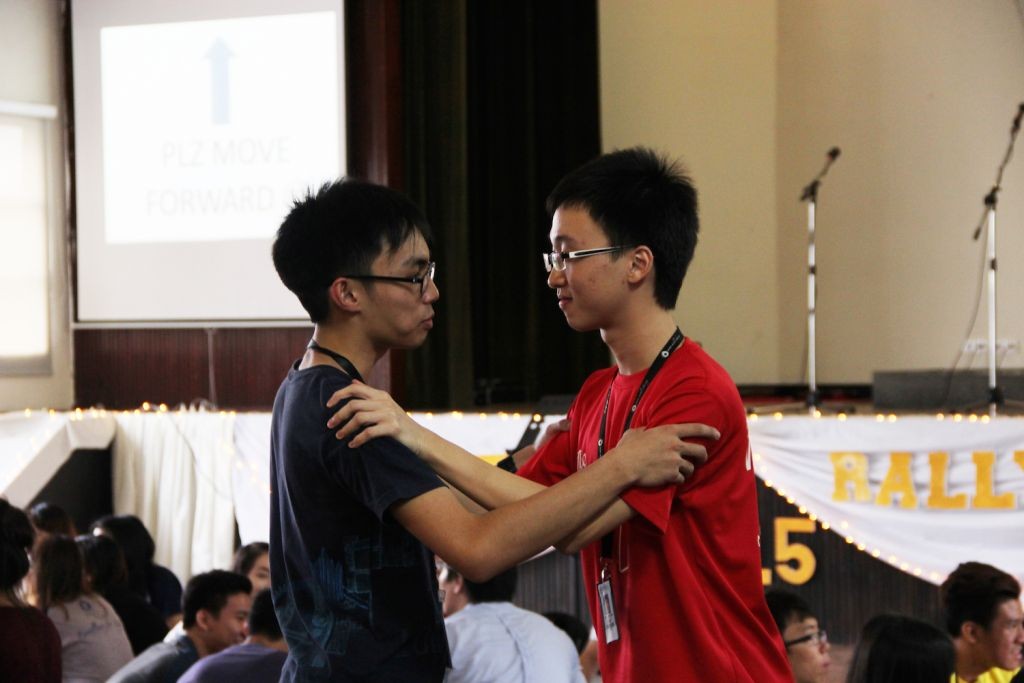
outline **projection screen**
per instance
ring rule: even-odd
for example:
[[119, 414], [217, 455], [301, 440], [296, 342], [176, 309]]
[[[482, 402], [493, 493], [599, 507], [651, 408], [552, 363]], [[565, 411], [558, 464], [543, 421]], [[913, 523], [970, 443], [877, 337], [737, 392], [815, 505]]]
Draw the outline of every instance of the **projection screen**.
[[276, 277], [270, 257], [272, 237], [295, 197], [346, 172], [343, 18], [341, 0], [78, 0], [71, 6], [77, 215], [77, 322], [82, 323], [182, 322], [203, 324], [307, 320], [303, 310]]

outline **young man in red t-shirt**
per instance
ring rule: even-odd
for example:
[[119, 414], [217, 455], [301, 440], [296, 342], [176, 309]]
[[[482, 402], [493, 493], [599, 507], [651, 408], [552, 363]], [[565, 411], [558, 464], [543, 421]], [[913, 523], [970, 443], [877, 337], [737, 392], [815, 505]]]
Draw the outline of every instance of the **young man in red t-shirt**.
[[[588, 601], [598, 635], [602, 677], [608, 682], [676, 681], [768, 682], [792, 680], [783, 646], [764, 599], [761, 578], [755, 476], [751, 465], [745, 411], [729, 374], [695, 343], [681, 335], [672, 312], [697, 240], [696, 192], [688, 179], [675, 167], [645, 148], [605, 154], [566, 176], [548, 199], [552, 252], [544, 255], [549, 283], [571, 328], [581, 331], [599, 330], [614, 356], [615, 366], [594, 373], [584, 384], [569, 412], [570, 429], [549, 440], [519, 472], [525, 479], [548, 487], [589, 466], [618, 443], [628, 428], [697, 422], [716, 428], [722, 438], [707, 443], [708, 459], [684, 484], [624, 492], [597, 517], [559, 544], [560, 550], [581, 550]], [[414, 429], [398, 410], [387, 410], [384, 399], [367, 391], [338, 416], [352, 432], [368, 425], [364, 438], [405, 432], [412, 446], [439, 474], [486, 507], [507, 503], [511, 495], [528, 495], [530, 486], [515, 487], [455, 456], [435, 436]]]

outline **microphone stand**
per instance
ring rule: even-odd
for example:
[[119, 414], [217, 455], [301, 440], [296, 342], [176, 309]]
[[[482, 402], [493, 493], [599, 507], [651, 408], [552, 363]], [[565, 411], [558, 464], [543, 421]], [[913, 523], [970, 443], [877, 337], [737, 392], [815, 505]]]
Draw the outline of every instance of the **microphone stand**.
[[[1024, 102], [1019, 107], [1011, 127], [1009, 144], [1003, 159], [998, 169], [996, 181], [990, 191], [984, 198], [985, 209], [972, 237], [974, 241], [978, 240], [983, 228], [987, 228], [986, 241], [986, 273], [988, 340], [987, 356], [988, 368], [988, 410], [990, 417], [995, 417], [1001, 408], [1008, 404], [998, 383], [996, 362], [997, 328], [996, 297], [997, 282], [996, 221], [998, 200], [1003, 174], [1012, 156], [1016, 139], [1019, 133], [1024, 112]], [[1021, 404], [1014, 402], [1015, 407], [1020, 408]]]
[[799, 201], [807, 203], [808, 248], [807, 265], [807, 357], [808, 387], [806, 400], [802, 402], [757, 407], [749, 412], [755, 413], [801, 410], [806, 409], [810, 415], [821, 414], [821, 399], [816, 377], [816, 257], [815, 249], [816, 220], [816, 206], [818, 193], [823, 179], [841, 153], [839, 147], [833, 147], [828, 151], [826, 162], [820, 171], [802, 191]]

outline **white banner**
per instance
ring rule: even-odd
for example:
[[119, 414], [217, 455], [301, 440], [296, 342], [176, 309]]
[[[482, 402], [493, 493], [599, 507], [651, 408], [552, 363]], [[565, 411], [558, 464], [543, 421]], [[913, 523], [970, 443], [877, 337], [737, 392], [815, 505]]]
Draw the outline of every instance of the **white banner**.
[[899, 418], [851, 417], [846, 419], [799, 417], [750, 420], [749, 425], [756, 473], [765, 483], [817, 521], [863, 551], [932, 583], [940, 583], [960, 562], [972, 560], [990, 563], [1018, 576], [1024, 574], [1024, 419], [1004, 418], [976, 420], [916, 416]]
[[[932, 583], [939, 583], [960, 561], [975, 560], [990, 563], [1018, 576], [1024, 575], [1024, 419], [961, 419], [914, 416], [829, 418], [793, 417], [750, 419], [749, 425], [756, 475], [823, 527], [839, 534], [858, 549]], [[242, 542], [267, 539], [269, 521], [269, 414], [111, 413], [92, 411], [53, 414], [24, 412], [0, 415], [0, 491], [18, 505], [26, 505], [76, 447], [103, 448], [117, 430], [114, 452], [115, 511], [139, 514], [158, 534], [158, 560], [171, 563], [180, 574], [225, 564], [230, 555], [231, 513], [236, 517]], [[517, 414], [417, 413], [413, 418], [476, 454], [494, 461], [517, 444], [531, 417]], [[545, 416], [545, 425], [559, 416]]]

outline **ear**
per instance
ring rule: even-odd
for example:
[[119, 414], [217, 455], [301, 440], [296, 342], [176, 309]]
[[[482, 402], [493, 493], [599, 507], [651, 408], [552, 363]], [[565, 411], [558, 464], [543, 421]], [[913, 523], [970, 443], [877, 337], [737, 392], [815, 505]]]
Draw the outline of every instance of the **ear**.
[[971, 621], [965, 621], [961, 624], [959, 636], [966, 642], [973, 644], [977, 643], [980, 639], [982, 628], [978, 623]]
[[199, 609], [196, 614], [196, 625], [203, 630], [208, 630], [210, 625], [213, 620], [213, 616], [207, 609]]
[[329, 297], [332, 305], [347, 313], [354, 313], [360, 311], [362, 290], [354, 286], [356, 281], [346, 278], [337, 278], [331, 284], [328, 291]]
[[451, 590], [456, 594], [460, 595], [465, 592], [465, 584], [464, 579], [460, 573], [455, 579], [451, 581]]
[[643, 245], [633, 248], [626, 280], [631, 284], [639, 284], [652, 275], [654, 268], [654, 257], [652, 252], [649, 247]]

